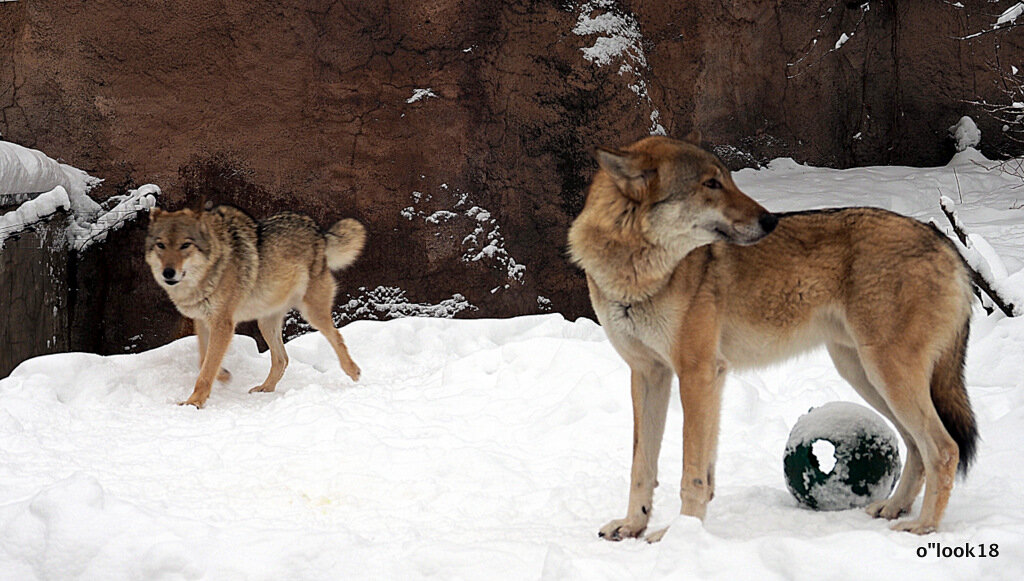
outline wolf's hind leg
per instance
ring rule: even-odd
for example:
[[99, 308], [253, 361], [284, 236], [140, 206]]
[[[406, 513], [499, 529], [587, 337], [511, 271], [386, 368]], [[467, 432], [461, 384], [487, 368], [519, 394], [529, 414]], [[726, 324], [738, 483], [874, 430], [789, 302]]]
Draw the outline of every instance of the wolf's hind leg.
[[258, 327], [269, 348], [271, 355], [271, 368], [267, 377], [261, 385], [251, 388], [248, 393], [261, 392], [273, 392], [284, 373], [289, 361], [284, 345], [282, 335], [282, 327], [283, 313], [276, 313], [258, 320]]
[[300, 311], [303, 317], [328, 340], [335, 352], [343, 370], [354, 382], [360, 380], [361, 370], [351, 358], [340, 332], [335, 328], [331, 312], [334, 298], [335, 288], [333, 277], [329, 272], [325, 272], [322, 276], [311, 280], [302, 301]]
[[872, 503], [866, 508], [866, 512], [876, 518], [894, 519], [910, 510], [924, 483], [924, 471], [921, 456], [912, 436], [897, 419], [880, 393], [868, 378], [856, 349], [836, 343], [828, 343], [827, 349], [839, 373], [858, 393], [862, 398], [890, 421], [898, 430], [907, 448], [907, 457], [899, 483], [895, 491], [889, 498]]
[[[871, 361], [864, 364], [873, 384], [877, 384], [895, 418], [908, 432], [920, 455], [924, 474], [925, 490], [920, 517], [916, 520], [898, 522], [891, 528], [923, 535], [935, 531], [940, 523], [951, 493], [959, 460], [959, 449], [943, 425], [931, 399], [927, 360], [927, 354], [888, 346], [883, 349], [869, 350]], [[908, 466], [907, 473], [912, 472], [912, 467]]]

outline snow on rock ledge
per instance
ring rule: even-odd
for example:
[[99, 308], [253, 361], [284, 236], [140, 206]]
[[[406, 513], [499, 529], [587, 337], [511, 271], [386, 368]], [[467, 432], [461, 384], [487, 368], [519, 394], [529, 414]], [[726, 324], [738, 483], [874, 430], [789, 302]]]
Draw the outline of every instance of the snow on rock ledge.
[[5, 239], [61, 210], [68, 210], [71, 206], [67, 192], [61, 185], [56, 188], [22, 204], [16, 209], [0, 216], [0, 249], [3, 249]]
[[81, 170], [54, 160], [37, 150], [24, 147], [10, 142], [0, 141], [0, 203], [6, 202], [5, 198], [10, 197], [23, 202], [27, 195], [53, 191], [57, 186], [64, 187], [71, 204], [70, 208], [77, 216], [90, 217], [99, 214], [101, 210], [99, 204], [87, 196], [87, 192], [102, 181]]
[[13, 235], [61, 210], [70, 210], [73, 215], [68, 231], [68, 243], [72, 249], [81, 252], [96, 242], [105, 240], [108, 232], [119, 228], [133, 219], [138, 211], [152, 209], [161, 190], [156, 185], [145, 185], [122, 196], [115, 196], [105, 202], [107, 209], [88, 196], [88, 191], [100, 183], [100, 179], [90, 176], [86, 172], [52, 159], [41, 152], [8, 142], [0, 141], [0, 205], [8, 203], [21, 203], [16, 209], [0, 216], [0, 249], [6, 238]]
[[69, 243], [74, 250], [81, 252], [94, 243], [104, 241], [110, 231], [116, 230], [134, 219], [138, 211], [149, 210], [155, 206], [156, 196], [160, 194], [160, 190], [158, 186], [149, 183], [135, 190], [131, 190], [127, 195], [110, 198], [115, 204], [110, 210], [103, 213], [91, 221], [79, 222], [72, 223], [69, 227]]

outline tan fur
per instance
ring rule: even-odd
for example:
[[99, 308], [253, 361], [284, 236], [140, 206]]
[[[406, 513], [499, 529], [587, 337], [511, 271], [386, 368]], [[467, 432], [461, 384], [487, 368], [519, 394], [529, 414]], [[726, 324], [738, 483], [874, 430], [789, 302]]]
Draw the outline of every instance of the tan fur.
[[193, 320], [199, 343], [200, 371], [192, 395], [183, 403], [201, 408], [208, 398], [214, 378], [226, 381], [231, 375], [220, 366], [237, 323], [255, 319], [270, 349], [272, 360], [270, 373], [264, 382], [249, 392], [273, 392], [289, 361], [282, 340], [282, 319], [291, 308], [298, 308], [305, 318], [328, 339], [335, 351], [343, 370], [354, 381], [358, 381], [361, 372], [349, 355], [340, 333], [334, 327], [331, 313], [336, 287], [331, 271], [348, 267], [359, 255], [365, 242], [365, 228], [354, 219], [341, 220], [324, 233], [309, 216], [290, 212], [277, 214], [258, 223], [239, 209], [229, 206], [218, 206], [198, 214], [188, 209], [176, 212], [151, 210], [145, 257], [154, 277], [183, 315]]
[[[653, 136], [620, 151], [598, 150], [600, 170], [594, 178], [584, 210], [569, 229], [570, 255], [586, 272], [593, 307], [612, 344], [630, 366], [634, 419], [634, 451], [627, 516], [603, 526], [599, 535], [612, 540], [642, 535], [648, 524], [672, 374], [678, 375], [684, 415], [684, 462], [681, 486], [682, 513], [703, 519], [714, 492], [714, 471], [722, 390], [727, 366], [742, 368], [769, 364], [825, 343], [841, 375], [873, 406], [895, 424], [908, 446], [908, 460], [901, 483], [891, 498], [867, 507], [870, 514], [890, 519], [908, 511], [924, 483], [926, 495], [919, 519], [895, 524], [894, 528], [923, 534], [937, 529], [949, 497], [957, 467], [969, 464], [977, 434], [961, 375], [970, 307], [969, 275], [951, 244], [927, 225], [880, 209], [854, 208], [786, 215], [776, 218], [737, 189], [722, 162], [694, 144]], [[659, 540], [663, 530], [648, 537]]]

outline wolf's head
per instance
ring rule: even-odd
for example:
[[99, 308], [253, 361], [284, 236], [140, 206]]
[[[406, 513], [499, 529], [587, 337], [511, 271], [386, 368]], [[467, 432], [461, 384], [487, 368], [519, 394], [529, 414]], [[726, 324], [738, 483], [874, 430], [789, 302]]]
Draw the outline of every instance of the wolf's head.
[[712, 242], [721, 241], [743, 245], [753, 244], [768, 235], [777, 223], [777, 217], [738, 189], [729, 171], [717, 157], [699, 147], [700, 134], [692, 133], [683, 141], [657, 136], [648, 137], [620, 150], [598, 148], [595, 155], [602, 170], [595, 179], [592, 189], [611, 186], [614, 194], [622, 197], [636, 217], [635, 225], [650, 242], [663, 247], [683, 246], [693, 248]]
[[167, 212], [154, 207], [150, 214], [150, 222], [145, 245], [146, 250], [145, 257], [157, 282], [169, 293], [171, 288], [179, 284], [183, 287], [191, 287], [198, 283], [209, 268], [211, 261], [211, 242], [206, 225], [202, 223], [201, 216], [188, 209], [175, 212]]

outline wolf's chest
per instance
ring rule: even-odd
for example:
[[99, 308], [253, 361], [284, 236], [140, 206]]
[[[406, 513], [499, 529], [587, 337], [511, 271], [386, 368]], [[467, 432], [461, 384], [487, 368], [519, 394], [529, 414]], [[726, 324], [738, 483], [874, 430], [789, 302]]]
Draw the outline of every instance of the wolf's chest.
[[660, 355], [666, 362], [670, 361], [673, 339], [675, 335], [676, 321], [675, 313], [649, 301], [634, 303], [623, 303], [611, 301], [599, 308], [599, 317], [613, 343], [622, 341], [639, 343]]
[[212, 313], [212, 308], [209, 299], [197, 297], [190, 293], [186, 296], [175, 296], [174, 294], [168, 293], [178, 311], [184, 316], [191, 319], [209, 319]]

